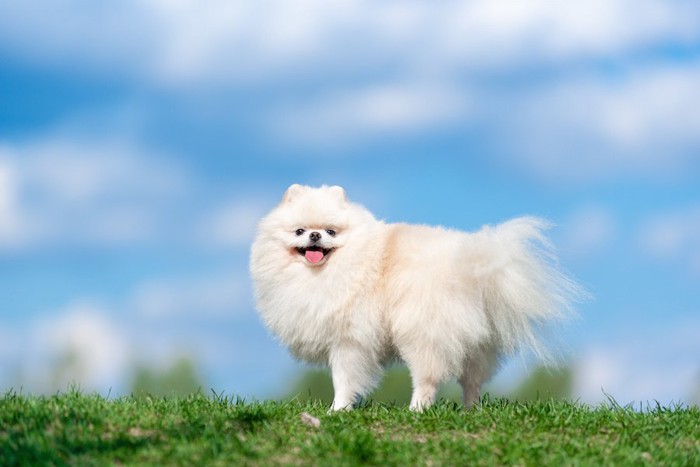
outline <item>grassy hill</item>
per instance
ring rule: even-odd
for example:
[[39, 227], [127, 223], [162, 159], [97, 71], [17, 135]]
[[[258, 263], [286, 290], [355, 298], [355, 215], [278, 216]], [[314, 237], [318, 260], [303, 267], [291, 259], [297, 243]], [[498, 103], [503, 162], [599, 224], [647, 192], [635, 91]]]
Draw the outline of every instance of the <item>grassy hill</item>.
[[[596, 408], [554, 400], [513, 403], [504, 399], [486, 400], [469, 410], [446, 400], [422, 414], [412, 413], [404, 407], [369, 403], [352, 412], [327, 415], [327, 406], [317, 402], [247, 402], [225, 397], [206, 397], [200, 394], [182, 398], [131, 398], [106, 399], [99, 396], [69, 392], [49, 397], [30, 397], [9, 393], [0, 399], [0, 465], [174, 465], [266, 465], [275, 464], [350, 465], [365, 464], [388, 465], [470, 464], [483, 465], [523, 464], [527, 465], [600, 464], [700, 465], [700, 411], [697, 407], [675, 408], [650, 407], [641, 411], [613, 404]], [[320, 427], [305, 423], [300, 415], [306, 412], [320, 420]]]

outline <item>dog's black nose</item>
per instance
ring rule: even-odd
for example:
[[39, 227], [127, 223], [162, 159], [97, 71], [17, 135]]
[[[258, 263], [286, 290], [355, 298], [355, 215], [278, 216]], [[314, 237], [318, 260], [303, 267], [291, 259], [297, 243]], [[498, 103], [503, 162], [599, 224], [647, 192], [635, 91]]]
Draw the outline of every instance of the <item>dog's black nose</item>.
[[318, 232], [315, 231], [311, 233], [310, 232], [309, 237], [312, 242], [316, 242], [320, 240], [321, 238], [321, 234]]

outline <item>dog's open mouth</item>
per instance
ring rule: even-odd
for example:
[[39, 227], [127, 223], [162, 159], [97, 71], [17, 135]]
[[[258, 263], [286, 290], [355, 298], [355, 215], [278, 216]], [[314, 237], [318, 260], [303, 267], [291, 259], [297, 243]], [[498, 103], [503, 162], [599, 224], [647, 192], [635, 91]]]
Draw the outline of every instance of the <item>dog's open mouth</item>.
[[318, 264], [331, 253], [332, 253], [333, 249], [326, 249], [316, 246], [310, 246], [308, 247], [297, 247], [296, 249], [299, 254], [305, 257], [307, 261], [313, 264]]

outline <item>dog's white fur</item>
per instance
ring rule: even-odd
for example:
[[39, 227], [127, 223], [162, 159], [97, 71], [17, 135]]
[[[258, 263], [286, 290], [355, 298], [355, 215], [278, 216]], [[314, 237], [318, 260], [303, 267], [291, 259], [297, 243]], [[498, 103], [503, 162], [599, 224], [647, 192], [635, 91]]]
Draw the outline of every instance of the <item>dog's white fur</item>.
[[[547, 322], [567, 314], [579, 291], [578, 286], [556, 267], [550, 244], [542, 232], [549, 225], [541, 219], [525, 217], [469, 233], [432, 227], [385, 223], [375, 219], [364, 207], [347, 201], [343, 188], [323, 186], [317, 189], [293, 184], [286, 192], [281, 203], [260, 222], [250, 261], [257, 307], [265, 323], [298, 359], [330, 366], [335, 394], [331, 410], [350, 408], [357, 398], [368, 393], [380, 378], [384, 364], [398, 357], [407, 363], [414, 384], [410, 408], [420, 410], [433, 403], [440, 382], [455, 376], [462, 386], [465, 405], [477, 401], [481, 386], [497, 370], [502, 356], [513, 353], [524, 344], [542, 356], [544, 352], [533, 332], [533, 324]], [[295, 249], [308, 246], [310, 232], [321, 233], [318, 245], [333, 251], [314, 265]], [[332, 237], [326, 230], [337, 232]]]

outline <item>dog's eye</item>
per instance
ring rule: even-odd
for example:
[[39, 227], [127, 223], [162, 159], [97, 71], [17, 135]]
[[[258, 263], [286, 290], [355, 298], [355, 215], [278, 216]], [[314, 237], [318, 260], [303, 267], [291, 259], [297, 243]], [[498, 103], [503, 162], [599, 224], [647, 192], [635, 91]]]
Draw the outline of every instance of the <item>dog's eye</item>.
[[296, 233], [297, 236], [301, 236], [305, 231], [306, 230], [299, 228], [301, 229], [297, 229], [295, 233]]
[[327, 231], [326, 229], [327, 234], [331, 236], [332, 237], [336, 236], [336, 231], [332, 229], [328, 229]]

